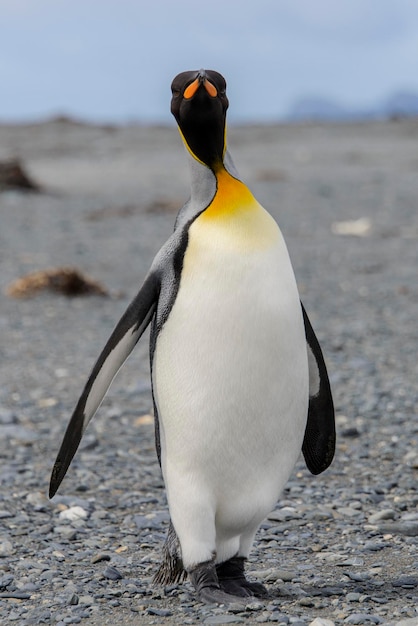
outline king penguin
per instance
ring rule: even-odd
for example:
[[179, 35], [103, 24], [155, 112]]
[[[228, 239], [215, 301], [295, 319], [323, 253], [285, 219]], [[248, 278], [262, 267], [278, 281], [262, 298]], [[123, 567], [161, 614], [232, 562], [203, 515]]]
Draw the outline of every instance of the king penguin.
[[278, 225], [243, 183], [226, 148], [226, 113], [228, 106], [225, 78], [215, 70], [184, 71], [173, 79], [171, 108], [187, 151], [191, 173], [191, 197], [177, 215], [174, 232], [156, 256], [139, 292], [120, 320], [94, 366], [68, 426], [52, 472], [49, 497], [53, 497], [65, 475], [88, 423], [98, 408], [114, 377], [151, 322], [150, 355], [157, 453], [163, 476], [171, 518], [161, 566], [154, 580], [167, 584], [188, 575], [201, 602], [225, 604], [267, 594], [263, 585], [247, 580], [244, 567], [259, 526], [276, 504], [302, 449], [308, 469], [317, 475], [331, 464], [335, 447], [334, 409], [329, 381], [322, 352], [299, 296], [286, 245]]

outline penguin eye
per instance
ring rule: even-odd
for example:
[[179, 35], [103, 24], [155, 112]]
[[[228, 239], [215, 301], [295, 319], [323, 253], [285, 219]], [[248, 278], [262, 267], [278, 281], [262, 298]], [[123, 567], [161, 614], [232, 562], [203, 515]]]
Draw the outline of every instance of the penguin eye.
[[172, 92], [173, 97], [178, 97], [181, 93], [180, 89], [174, 88], [173, 87]]

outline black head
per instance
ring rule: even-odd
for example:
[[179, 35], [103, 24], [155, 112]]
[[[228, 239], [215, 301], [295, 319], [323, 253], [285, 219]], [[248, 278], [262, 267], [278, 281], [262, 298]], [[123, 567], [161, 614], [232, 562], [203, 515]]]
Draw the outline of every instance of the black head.
[[225, 147], [225, 133], [226, 113], [228, 106], [228, 100], [226, 96], [226, 82], [222, 75], [215, 71], [202, 69], [197, 71], [188, 71], [178, 74], [174, 79], [171, 86], [172, 92], [171, 109], [186, 143], [193, 155], [212, 169], [219, 167], [222, 163]]

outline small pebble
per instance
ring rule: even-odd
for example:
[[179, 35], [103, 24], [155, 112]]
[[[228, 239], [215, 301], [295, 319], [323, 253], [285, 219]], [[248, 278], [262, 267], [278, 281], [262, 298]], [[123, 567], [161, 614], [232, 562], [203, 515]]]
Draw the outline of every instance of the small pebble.
[[3, 425], [16, 424], [18, 421], [16, 414], [12, 411], [4, 408], [0, 408], [0, 425]]
[[269, 621], [276, 622], [280, 624], [286, 625], [289, 624], [289, 617], [281, 612], [277, 611], [273, 611], [270, 616]]
[[71, 521], [82, 520], [86, 519], [88, 516], [88, 512], [80, 506], [74, 506], [60, 512], [59, 517], [63, 520], [67, 520]]
[[360, 557], [353, 557], [342, 561], [338, 563], [336, 563], [336, 565], [341, 566], [362, 566], [364, 563], [364, 559]]
[[384, 509], [382, 510], [377, 512], [369, 516], [368, 521], [371, 524], [375, 524], [380, 521], [384, 520], [388, 520], [395, 519], [396, 515], [396, 512], [392, 509]]
[[149, 607], [147, 610], [148, 614], [153, 615], [155, 615], [161, 617], [168, 617], [172, 615], [174, 613], [168, 609], [161, 609], [153, 607]]
[[354, 438], [359, 437], [361, 433], [359, 431], [356, 427], [350, 427], [343, 429], [340, 433], [342, 437], [349, 438]]
[[275, 521], [283, 522], [295, 519], [298, 519], [302, 516], [292, 507], [282, 507], [284, 508], [274, 510], [268, 515], [268, 519]]
[[308, 607], [312, 607], [314, 606], [314, 602], [312, 598], [308, 597], [301, 597], [298, 602], [301, 606]]
[[347, 593], [347, 594], [345, 597], [348, 602], [359, 602], [360, 598], [360, 593], [354, 592], [349, 592], [351, 593]]
[[245, 610], [254, 612], [262, 610], [264, 608], [264, 604], [263, 603], [256, 600], [256, 601], [249, 602], [249, 603], [245, 605]]
[[14, 578], [14, 576], [12, 575], [5, 575], [0, 578], [0, 590], [4, 590], [5, 589], [13, 582]]
[[116, 568], [112, 566], [107, 566], [103, 572], [104, 577], [114, 581], [119, 580], [123, 578], [123, 576]]
[[385, 548], [390, 547], [391, 544], [387, 542], [377, 541], [367, 541], [362, 548], [362, 551], [376, 552], [385, 549]]
[[12, 542], [7, 540], [3, 540], [5, 541], [0, 541], [0, 557], [5, 557], [10, 556], [15, 552]]
[[87, 595], [80, 595], [79, 598], [79, 605], [88, 606], [90, 606], [95, 605], [95, 601], [94, 597]]
[[413, 576], [404, 575], [392, 581], [392, 585], [395, 587], [412, 588], [418, 586], [418, 578]]
[[77, 594], [75, 593], [73, 593], [69, 599], [68, 604], [71, 605], [78, 605], [79, 601], [79, 598]]
[[418, 536], [418, 522], [398, 522], [394, 523], [380, 524], [379, 526], [379, 530], [384, 533], [397, 534], [414, 537]]
[[71, 528], [73, 527], [65, 525], [54, 526], [54, 532], [60, 535], [64, 539], [68, 540], [69, 541], [73, 541], [76, 539], [77, 535], [77, 529]]
[[111, 558], [109, 554], [103, 553], [98, 553], [91, 558], [91, 563], [93, 564], [98, 563], [104, 561], [110, 561]]
[[344, 574], [350, 578], [352, 580], [356, 582], [363, 582], [371, 578], [370, 574], [366, 572], [344, 572]]
[[362, 613], [354, 613], [345, 618], [344, 622], [348, 624], [352, 624], [360, 626], [371, 623], [376, 624], [382, 623], [384, 620], [377, 615]]

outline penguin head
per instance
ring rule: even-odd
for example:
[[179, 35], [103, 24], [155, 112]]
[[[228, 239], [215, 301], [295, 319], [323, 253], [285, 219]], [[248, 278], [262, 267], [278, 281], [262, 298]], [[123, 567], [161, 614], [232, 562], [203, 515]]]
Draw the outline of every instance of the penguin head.
[[222, 75], [215, 71], [202, 69], [197, 71], [186, 71], [179, 74], [174, 78], [171, 86], [172, 92], [171, 111], [176, 120], [186, 146], [193, 157], [215, 171], [222, 166], [225, 147], [226, 112], [228, 107], [228, 100], [226, 94], [226, 82]]

